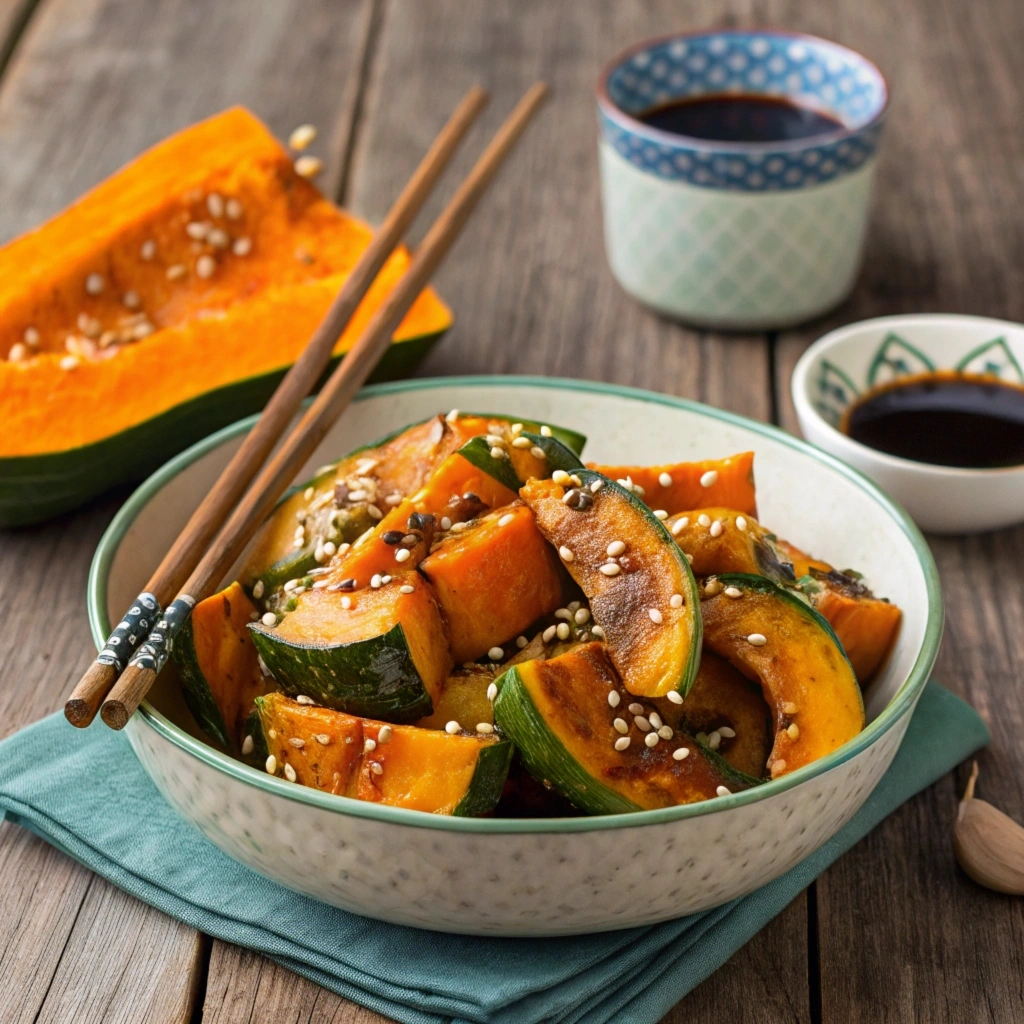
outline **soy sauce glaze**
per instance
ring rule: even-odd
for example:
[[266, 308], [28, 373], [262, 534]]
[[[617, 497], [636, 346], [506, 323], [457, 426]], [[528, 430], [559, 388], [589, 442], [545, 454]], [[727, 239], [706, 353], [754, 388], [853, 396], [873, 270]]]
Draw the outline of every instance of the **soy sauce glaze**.
[[658, 106], [638, 115], [639, 120], [650, 126], [673, 134], [712, 141], [766, 143], [802, 139], [835, 131], [844, 127], [840, 121], [825, 113], [795, 104], [784, 97], [749, 94], [720, 94], [684, 99]]
[[851, 438], [884, 453], [919, 462], [952, 467], [983, 469], [1024, 465], [1024, 388], [991, 377], [963, 374], [953, 371], [940, 371], [901, 379], [868, 392], [847, 409], [839, 428]]

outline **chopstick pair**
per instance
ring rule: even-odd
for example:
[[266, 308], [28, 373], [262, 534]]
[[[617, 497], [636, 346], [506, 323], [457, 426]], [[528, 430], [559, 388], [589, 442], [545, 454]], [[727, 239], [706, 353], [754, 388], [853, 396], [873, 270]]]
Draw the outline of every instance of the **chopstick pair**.
[[546, 85], [538, 82], [525, 93], [427, 233], [403, 275], [281, 447], [252, 480], [329, 361], [334, 344], [382, 266], [418, 212], [462, 137], [489, 97], [477, 86], [469, 91], [431, 147], [301, 355], [277, 389], [254, 428], [189, 521], [128, 613], [116, 628], [65, 704], [65, 715], [72, 724], [85, 728], [100, 708], [102, 719], [113, 729], [123, 728], [167, 661], [174, 640], [197, 602], [208, 596], [240, 554], [286, 488], [357, 393], [389, 345], [393, 331], [442, 262], [501, 165], [547, 93]]

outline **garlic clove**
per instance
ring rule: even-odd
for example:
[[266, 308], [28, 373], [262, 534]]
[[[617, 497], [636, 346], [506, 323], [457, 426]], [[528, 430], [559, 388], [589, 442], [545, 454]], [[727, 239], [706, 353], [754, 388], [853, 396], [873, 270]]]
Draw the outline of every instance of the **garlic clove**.
[[954, 851], [960, 866], [977, 883], [992, 890], [1013, 895], [1024, 895], [1024, 827], [987, 802], [974, 797], [974, 788], [979, 773], [976, 761], [960, 804], [954, 828]]

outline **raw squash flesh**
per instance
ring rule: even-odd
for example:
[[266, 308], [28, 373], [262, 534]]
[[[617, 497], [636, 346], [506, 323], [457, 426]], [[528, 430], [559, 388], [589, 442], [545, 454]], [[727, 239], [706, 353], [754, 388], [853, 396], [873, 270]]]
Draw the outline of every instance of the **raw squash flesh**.
[[701, 646], [701, 617], [696, 584], [685, 557], [663, 525], [637, 496], [593, 471], [581, 470], [576, 474], [581, 486], [566, 486], [553, 480], [532, 480], [521, 489], [521, 495], [533, 511], [542, 534], [557, 548], [566, 568], [588, 598], [594, 622], [602, 629], [611, 659], [630, 693], [657, 698], [674, 689], [685, 696], [698, 669]]
[[627, 484], [652, 509], [665, 511], [671, 516], [689, 509], [716, 506], [732, 508], [744, 514], [756, 515], [756, 506], [753, 468], [754, 452], [744, 452], [725, 458], [647, 467], [627, 466], [609, 466], [587, 463], [588, 467], [622, 484]]
[[704, 507], [672, 516], [666, 522], [666, 527], [689, 558], [693, 572], [699, 576], [736, 572], [767, 576], [777, 582], [793, 584], [795, 577], [787, 553], [778, 547], [773, 536], [752, 516], [733, 509], [717, 507]]
[[[372, 236], [371, 228], [338, 209], [294, 171], [289, 155], [253, 115], [237, 107], [185, 130], [147, 152], [43, 226], [0, 248], [0, 376], [5, 429], [0, 440], [0, 524], [26, 522], [78, 503], [117, 480], [139, 475], [212, 430], [262, 407], [284, 369], [297, 357]], [[410, 350], [404, 362], [415, 361], [452, 322], [449, 311], [428, 288], [417, 300], [394, 334]], [[409, 253], [401, 248], [390, 258], [336, 346], [336, 355], [346, 351], [409, 264]], [[388, 371], [407, 369], [393, 353]], [[156, 420], [164, 437], [154, 449]], [[72, 451], [76, 458], [48, 460]]]
[[[798, 597], [763, 577], [741, 574], [728, 574], [717, 577], [722, 589], [702, 602], [705, 645], [748, 677], [759, 682], [772, 713], [775, 735], [768, 763], [772, 778], [789, 773], [829, 754], [864, 729], [864, 708], [860, 689], [852, 667], [832, 629], [820, 615]], [[730, 596], [730, 590], [739, 591], [740, 597]]]
[[256, 609], [239, 583], [235, 582], [224, 590], [198, 603], [175, 644], [172, 653], [186, 703], [199, 725], [228, 751], [239, 751], [245, 723], [255, 697], [268, 691], [268, 683], [259, 667], [257, 652], [247, 628]]
[[554, 611], [561, 603], [563, 588], [557, 555], [539, 531], [532, 511], [519, 500], [476, 519], [471, 526], [461, 532], [449, 532], [433, 552], [418, 567], [432, 586], [447, 626], [452, 655], [456, 663], [473, 661], [521, 633], [541, 617]]
[[493, 735], [449, 734], [445, 732], [384, 723], [320, 707], [301, 704], [277, 693], [256, 699], [259, 736], [252, 738], [268, 771], [302, 785], [364, 801], [445, 815], [474, 816], [491, 812], [501, 795], [511, 757], [511, 744]]
[[324, 588], [308, 591], [298, 596], [295, 609], [284, 616], [276, 627], [257, 622], [250, 625], [255, 645], [277, 683], [289, 694], [311, 696], [319, 703], [354, 714], [406, 722], [429, 715], [452, 666], [444, 625], [429, 586], [414, 572], [408, 572], [375, 589], [369, 587], [354, 594]]
[[[687, 736], [673, 734], [649, 747], [644, 737], [658, 734], [650, 729], [643, 732], [626, 708], [632, 698], [623, 688], [602, 643], [583, 644], [555, 659], [530, 661], [510, 668], [499, 681], [494, 710], [496, 723], [518, 748], [530, 773], [589, 814], [608, 814], [672, 806], [709, 799], [757, 782], [738, 774], [720, 758]], [[607, 698], [612, 690], [619, 694], [619, 706], [613, 709]], [[672, 754], [682, 747], [690, 752], [678, 761]], [[614, 725], [616, 718], [628, 726], [625, 736]], [[615, 743], [629, 740], [625, 750], [616, 749]]]

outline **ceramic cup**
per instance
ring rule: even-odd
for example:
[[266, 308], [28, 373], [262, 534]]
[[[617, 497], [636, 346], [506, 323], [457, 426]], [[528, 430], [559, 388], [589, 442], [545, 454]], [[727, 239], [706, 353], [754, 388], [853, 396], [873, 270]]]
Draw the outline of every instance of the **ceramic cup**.
[[[760, 30], [756, 31], [711, 31], [644, 42], [614, 59], [598, 83], [599, 142], [606, 249], [613, 274], [628, 293], [662, 313], [691, 322], [726, 329], [769, 329], [793, 325], [825, 312], [847, 298], [859, 268], [878, 148], [888, 96], [885, 80], [874, 64], [847, 48], [807, 35]], [[670, 101], [707, 94], [777, 95], [832, 116], [844, 127], [809, 138], [775, 143], [726, 143], [691, 138], [651, 128], [637, 119], [642, 112]]]

